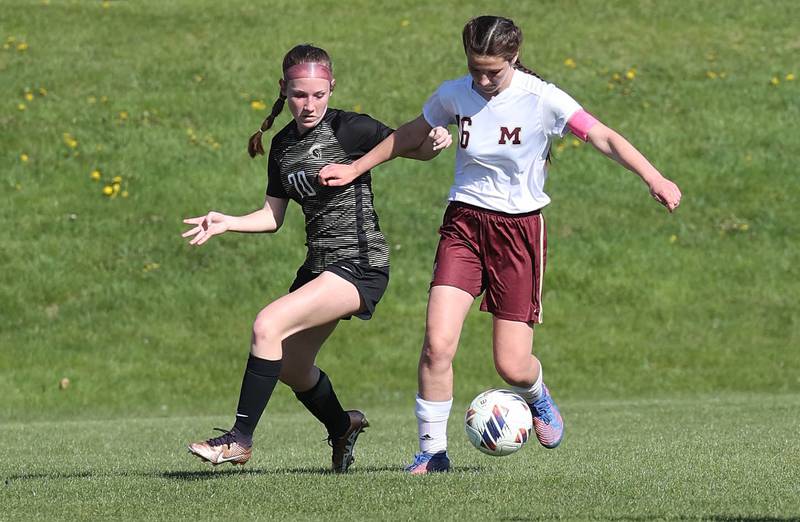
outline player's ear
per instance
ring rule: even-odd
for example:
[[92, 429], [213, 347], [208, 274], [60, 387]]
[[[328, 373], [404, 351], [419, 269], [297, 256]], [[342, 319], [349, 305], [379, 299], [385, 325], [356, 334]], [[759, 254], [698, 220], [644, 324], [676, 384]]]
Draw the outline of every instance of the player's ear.
[[514, 56], [510, 62], [512, 66], [518, 61], [519, 57], [519, 53], [518, 53], [514, 55]]
[[280, 80], [279, 78], [279, 83], [280, 91], [281, 95], [286, 96], [286, 84], [285, 80], [281, 78]]
[[335, 86], [335, 78], [331, 80], [330, 85], [330, 93], [332, 94], [334, 90]]

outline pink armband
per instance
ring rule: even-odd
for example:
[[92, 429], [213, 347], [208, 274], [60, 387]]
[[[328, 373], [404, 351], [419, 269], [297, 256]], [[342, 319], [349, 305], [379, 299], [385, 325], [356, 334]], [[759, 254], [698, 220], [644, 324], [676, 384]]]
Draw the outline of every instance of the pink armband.
[[588, 138], [588, 131], [599, 121], [585, 110], [581, 109], [570, 118], [567, 124], [569, 130], [576, 136], [585, 142]]

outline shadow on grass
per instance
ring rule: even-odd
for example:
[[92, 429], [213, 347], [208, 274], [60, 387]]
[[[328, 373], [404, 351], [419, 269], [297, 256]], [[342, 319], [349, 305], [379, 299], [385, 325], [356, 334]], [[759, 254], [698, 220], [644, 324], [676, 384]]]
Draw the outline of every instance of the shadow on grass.
[[[127, 471], [123, 470], [107, 471], [39, 472], [15, 474], [3, 477], [5, 486], [10, 487], [17, 481], [87, 479], [109, 477], [145, 477], [187, 481], [197, 481], [229, 478], [235, 476], [305, 475], [310, 476], [337, 475], [328, 468], [300, 467], [298, 468], [280, 468], [272, 469], [256, 468], [234, 469], [220, 469], [165, 471]], [[355, 476], [388, 472], [403, 473], [401, 468], [397, 466], [360, 466], [350, 470], [346, 475]], [[477, 473], [483, 471], [480, 466], [458, 468], [450, 473], [454, 474]]]
[[[312, 468], [248, 469], [202, 470], [165, 472], [157, 474], [163, 478], [189, 481], [214, 479], [240, 475], [310, 475], [337, 475], [330, 470], [323, 468]], [[346, 475], [355, 476], [376, 473], [383, 473], [387, 472], [404, 473], [401, 467], [395, 466], [360, 466], [350, 470]], [[480, 466], [459, 468], [451, 472], [456, 474], [475, 473], [482, 471]]]

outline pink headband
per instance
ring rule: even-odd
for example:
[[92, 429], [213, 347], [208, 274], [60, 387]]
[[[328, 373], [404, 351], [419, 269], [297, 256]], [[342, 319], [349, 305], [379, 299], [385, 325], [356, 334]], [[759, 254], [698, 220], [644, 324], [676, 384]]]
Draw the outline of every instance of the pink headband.
[[321, 78], [332, 82], [332, 75], [330, 69], [321, 63], [311, 62], [294, 65], [288, 68], [284, 73], [284, 78], [286, 81], [304, 78]]

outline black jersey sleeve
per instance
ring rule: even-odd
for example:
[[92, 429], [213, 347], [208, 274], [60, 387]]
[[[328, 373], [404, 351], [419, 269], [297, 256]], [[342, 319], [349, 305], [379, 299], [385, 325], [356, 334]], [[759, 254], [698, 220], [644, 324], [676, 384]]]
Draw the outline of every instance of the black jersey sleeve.
[[280, 170], [279, 164], [275, 156], [274, 147], [271, 147], [268, 159], [268, 176], [266, 195], [278, 198], [289, 199], [289, 197], [285, 190], [281, 181]]
[[354, 160], [363, 156], [394, 132], [393, 129], [365, 114], [341, 111], [333, 126], [335, 135], [344, 151]]

